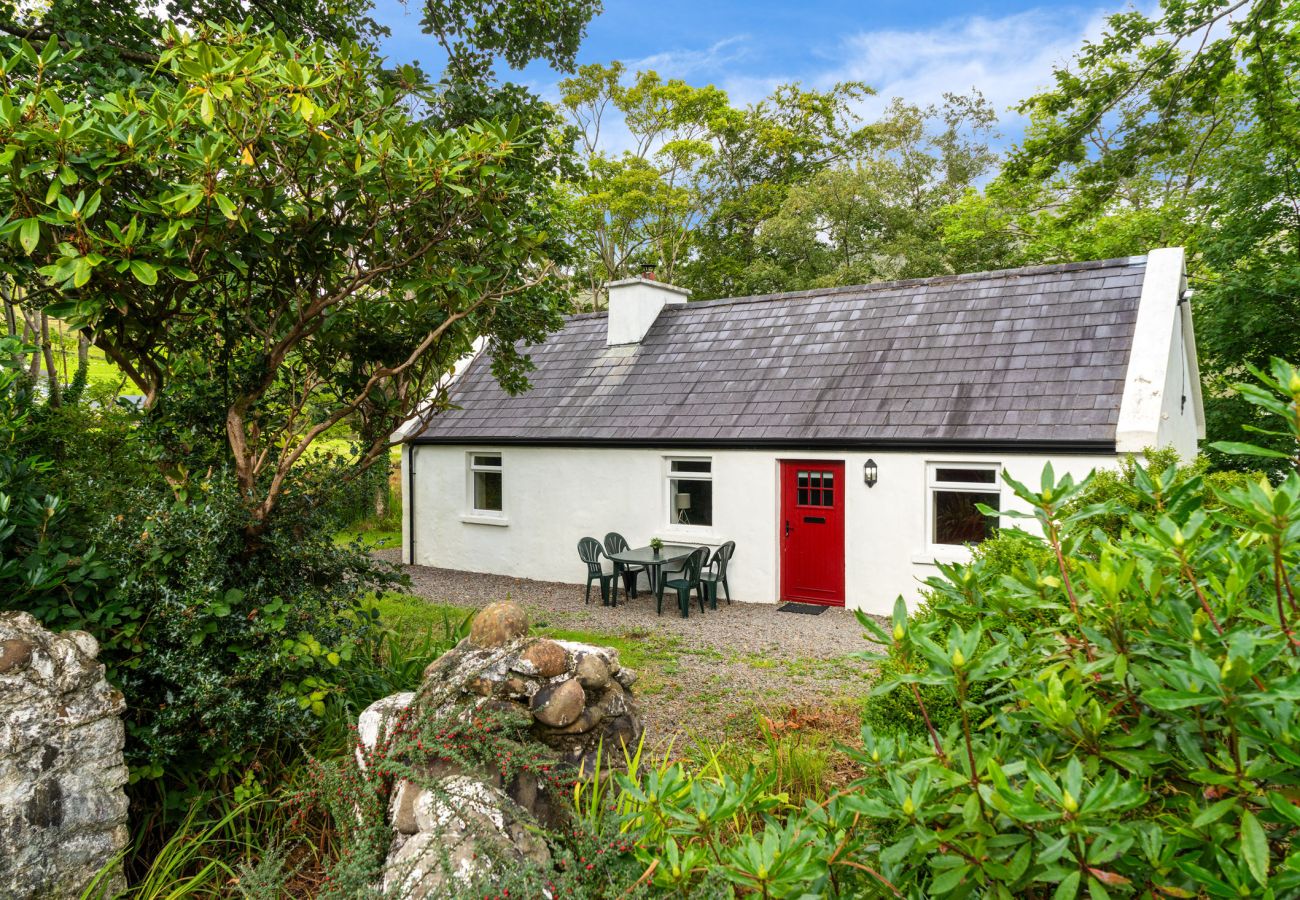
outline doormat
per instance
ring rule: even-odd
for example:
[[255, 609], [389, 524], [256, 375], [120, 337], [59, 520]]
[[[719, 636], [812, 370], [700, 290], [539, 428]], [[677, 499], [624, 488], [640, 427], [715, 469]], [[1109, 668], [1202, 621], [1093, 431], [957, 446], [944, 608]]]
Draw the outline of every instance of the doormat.
[[809, 615], [819, 615], [826, 611], [828, 607], [820, 605], [797, 603], [786, 603], [778, 607], [777, 611], [795, 613]]

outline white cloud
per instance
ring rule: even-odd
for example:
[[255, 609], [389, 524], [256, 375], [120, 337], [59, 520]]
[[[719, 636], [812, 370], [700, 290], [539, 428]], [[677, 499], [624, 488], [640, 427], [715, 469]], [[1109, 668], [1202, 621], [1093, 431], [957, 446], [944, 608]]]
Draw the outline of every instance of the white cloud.
[[1086, 40], [1101, 36], [1107, 16], [1119, 8], [1083, 10], [1059, 7], [1036, 9], [999, 18], [976, 16], [953, 20], [932, 28], [910, 30], [888, 29], [860, 32], [846, 37], [834, 53], [831, 66], [817, 77], [816, 83], [825, 86], [837, 80], [863, 80], [878, 92], [861, 110], [869, 118], [879, 113], [895, 96], [919, 105], [941, 102], [944, 93], [965, 94], [977, 88], [998, 112], [1004, 132], [1019, 133], [1024, 119], [1010, 107], [1051, 84], [1053, 69], [1067, 65]]
[[747, 35], [741, 34], [724, 38], [703, 49], [678, 48], [659, 52], [627, 63], [629, 70], [634, 71], [654, 70], [664, 77], [687, 79], [694, 73], [703, 72], [712, 73], [745, 59], [749, 52]]

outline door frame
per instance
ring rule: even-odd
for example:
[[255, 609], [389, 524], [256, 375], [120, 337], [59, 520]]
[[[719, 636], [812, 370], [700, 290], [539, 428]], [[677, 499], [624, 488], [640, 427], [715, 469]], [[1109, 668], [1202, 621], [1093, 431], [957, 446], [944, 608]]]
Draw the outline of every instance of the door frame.
[[[826, 606], [836, 608], [847, 608], [847, 495], [845, 474], [848, 470], [847, 460], [843, 458], [793, 458], [777, 457], [777, 510], [775, 536], [777, 545], [776, 592], [779, 603], [791, 602]], [[840, 544], [839, 548], [840, 570], [840, 597], [838, 601], [819, 599], [786, 597], [786, 575], [785, 544], [782, 532], [784, 525], [786, 494], [785, 472], [789, 469], [796, 469], [800, 466], [819, 467], [838, 467], [840, 504]]]

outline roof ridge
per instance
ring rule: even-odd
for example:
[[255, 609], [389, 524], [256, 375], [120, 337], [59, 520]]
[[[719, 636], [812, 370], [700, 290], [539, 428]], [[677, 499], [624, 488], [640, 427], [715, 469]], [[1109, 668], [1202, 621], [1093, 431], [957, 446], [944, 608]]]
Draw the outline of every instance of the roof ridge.
[[[1146, 264], [1145, 254], [1096, 260], [1037, 265], [966, 273], [956, 273], [909, 279], [902, 279], [853, 285], [847, 285], [696, 301], [666, 307], [664, 311], [767, 301], [787, 299], [808, 299], [906, 287], [980, 280], [984, 279], [1059, 273]], [[568, 321], [608, 317], [608, 310], [570, 314], [564, 318]]]
[[710, 305], [722, 305], [772, 300], [828, 297], [843, 294], [858, 294], [871, 291], [888, 290], [907, 287], [951, 283], [1008, 277], [1058, 273], [1144, 264], [1146, 260], [1145, 255], [1090, 261], [1039, 265], [968, 273], [958, 273], [935, 276], [820, 288], [690, 302], [685, 307], [698, 307]]

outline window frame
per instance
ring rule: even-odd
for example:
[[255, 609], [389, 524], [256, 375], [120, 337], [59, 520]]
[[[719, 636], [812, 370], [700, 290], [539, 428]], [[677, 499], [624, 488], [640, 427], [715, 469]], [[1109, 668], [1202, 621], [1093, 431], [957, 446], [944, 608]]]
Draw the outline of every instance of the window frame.
[[[479, 449], [467, 451], [465, 457], [465, 473], [466, 485], [465, 512], [461, 518], [465, 521], [492, 524], [506, 524], [507, 499], [504, 454], [498, 450]], [[500, 488], [501, 510], [479, 509], [476, 504], [476, 474], [481, 473], [497, 473], [500, 477]], [[496, 466], [479, 464], [476, 457], [496, 456], [497, 462]]]
[[[716, 484], [713, 468], [714, 457], [710, 455], [688, 455], [676, 454], [663, 457], [663, 491], [664, 503], [663, 507], [665, 528], [697, 535], [711, 534], [714, 529], [713, 523], [705, 525], [678, 522], [675, 504], [674, 480], [705, 481]], [[674, 462], [704, 462], [709, 464], [709, 472], [688, 472], [674, 471]], [[711, 519], [716, 517], [716, 511], [710, 508]]]
[[[1003, 498], [1002, 483], [1003, 464], [999, 462], [981, 462], [938, 460], [927, 460], [925, 474], [925, 520], [923, 526], [925, 530], [924, 544], [928, 553], [941, 557], [967, 559], [972, 543], [953, 544], [936, 542], [937, 492], [981, 494], [998, 494], [1000, 513]], [[963, 482], [941, 481], [937, 475], [940, 469], [961, 469], [993, 472], [993, 482]], [[1001, 527], [1001, 515], [998, 515], [998, 527]]]
[[[833, 466], [824, 466], [819, 462], [810, 461], [799, 463], [796, 472], [795, 505], [796, 509], [815, 510], [835, 509], [834, 494], [843, 490], [843, 484], [835, 485]], [[831, 500], [829, 504], [822, 502], [830, 491]], [[831, 483], [827, 487], [826, 480], [827, 476], [831, 476]], [[827, 460], [828, 464], [836, 460]]]

